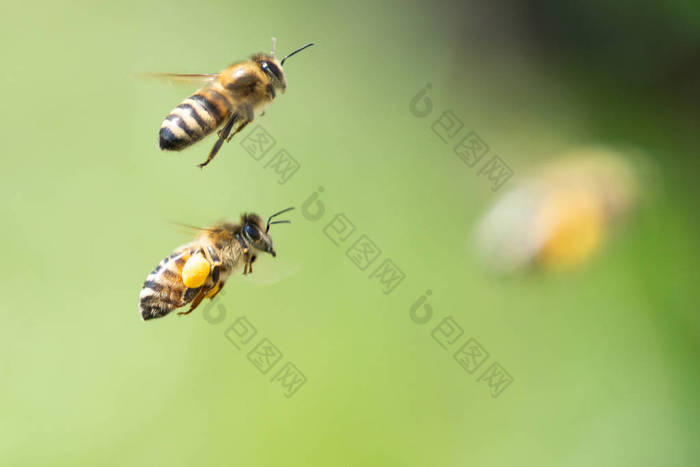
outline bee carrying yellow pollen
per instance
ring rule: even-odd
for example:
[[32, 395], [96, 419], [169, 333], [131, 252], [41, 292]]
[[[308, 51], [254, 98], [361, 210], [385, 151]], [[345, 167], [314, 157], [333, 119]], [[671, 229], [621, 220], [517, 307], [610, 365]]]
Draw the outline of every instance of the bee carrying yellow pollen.
[[195, 241], [178, 247], [174, 252], [162, 260], [147, 277], [139, 296], [139, 311], [143, 321], [164, 316], [176, 309], [191, 303], [189, 310], [178, 314], [189, 314], [206, 298], [214, 299], [236, 268], [243, 265], [243, 275], [252, 273], [252, 265], [259, 253], [268, 253], [276, 258], [276, 253], [269, 230], [271, 225], [292, 222], [288, 220], [272, 220], [276, 217], [295, 208], [290, 207], [271, 215], [265, 224], [260, 216], [254, 213], [247, 213], [242, 215], [239, 223], [222, 222], [205, 229], [198, 229], [201, 233]]

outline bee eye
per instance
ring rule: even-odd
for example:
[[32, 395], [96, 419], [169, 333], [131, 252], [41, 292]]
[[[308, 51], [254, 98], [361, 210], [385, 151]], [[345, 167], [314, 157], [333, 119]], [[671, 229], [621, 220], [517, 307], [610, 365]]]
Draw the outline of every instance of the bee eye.
[[281, 76], [279, 68], [273, 63], [272, 63], [266, 61], [262, 62], [261, 66], [264, 72], [268, 74], [281, 81]]
[[244, 229], [247, 235], [251, 238], [256, 241], [260, 239], [260, 232], [258, 228], [250, 224], [245, 224]]

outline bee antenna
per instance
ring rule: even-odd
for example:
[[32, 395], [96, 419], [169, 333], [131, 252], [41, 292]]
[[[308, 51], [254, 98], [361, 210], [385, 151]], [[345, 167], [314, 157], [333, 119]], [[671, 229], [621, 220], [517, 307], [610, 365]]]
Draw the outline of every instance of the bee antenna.
[[274, 56], [276, 48], [277, 39], [276, 37], [272, 37], [272, 48], [270, 54], [272, 56]]
[[291, 221], [287, 220], [275, 221], [271, 222], [273, 218], [277, 216], [292, 210], [296, 208], [293, 207], [289, 207], [272, 215], [268, 218], [266, 230], [266, 233], [269, 232], [270, 226], [275, 224], [286, 223], [291, 223]]
[[284, 65], [284, 62], [290, 57], [307, 48], [316, 44], [313, 43], [310, 43], [300, 48], [295, 50], [283, 58], [280, 63], [282, 65]]

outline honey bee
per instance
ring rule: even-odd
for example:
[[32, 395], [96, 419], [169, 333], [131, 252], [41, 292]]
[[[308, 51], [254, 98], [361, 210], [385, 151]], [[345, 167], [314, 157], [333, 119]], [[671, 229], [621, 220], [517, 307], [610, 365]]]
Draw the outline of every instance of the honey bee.
[[314, 44], [310, 43], [290, 53], [280, 61], [274, 56], [275, 38], [270, 54], [258, 53], [251, 56], [249, 60], [235, 63], [221, 72], [213, 74], [155, 74], [156, 76], [179, 80], [197, 81], [205, 84], [174, 109], [164, 120], [159, 132], [159, 145], [161, 150], [179, 151], [204, 138], [222, 125], [224, 126], [218, 133], [218, 137], [207, 158], [199, 167], [204, 167], [216, 156], [224, 141], [228, 142], [254, 119], [256, 114], [263, 115], [265, 106], [275, 99], [277, 90], [284, 93], [287, 87], [283, 66], [287, 59]]
[[276, 253], [269, 231], [271, 225], [292, 222], [288, 220], [272, 220], [276, 217], [295, 208], [291, 207], [269, 216], [266, 227], [260, 216], [254, 213], [246, 213], [241, 216], [240, 223], [223, 222], [206, 229], [197, 229], [202, 232], [195, 241], [178, 247], [174, 252], [162, 260], [147, 277], [140, 292], [139, 301], [139, 311], [143, 321], [165, 316], [175, 309], [191, 303], [189, 310], [177, 313], [183, 316], [194, 311], [204, 298], [213, 299], [220, 291], [233, 271], [242, 265], [244, 275], [252, 273], [252, 265], [259, 253], [268, 253], [275, 257]]

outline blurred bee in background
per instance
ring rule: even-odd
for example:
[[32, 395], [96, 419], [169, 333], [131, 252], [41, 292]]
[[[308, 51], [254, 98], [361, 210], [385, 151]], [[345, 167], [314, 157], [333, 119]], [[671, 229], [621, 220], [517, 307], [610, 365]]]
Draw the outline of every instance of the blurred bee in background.
[[176, 309], [191, 303], [189, 311], [177, 313], [182, 315], [191, 313], [206, 298], [213, 299], [220, 291], [228, 278], [238, 266], [242, 266], [244, 275], [252, 273], [252, 265], [259, 253], [268, 253], [277, 257], [269, 231], [271, 225], [292, 222], [288, 220], [271, 220], [276, 217], [293, 209], [291, 207], [271, 215], [265, 225], [261, 217], [254, 213], [243, 214], [239, 223], [223, 222], [206, 229], [198, 229], [201, 233], [195, 241], [179, 247], [170, 255], [162, 260], [159, 264], [147, 277], [139, 295], [139, 311], [143, 321], [164, 316]]
[[637, 204], [638, 194], [637, 180], [630, 164], [621, 156], [605, 148], [583, 148], [542, 167], [532, 176], [522, 180], [500, 198], [484, 216], [478, 227], [477, 236], [478, 247], [488, 266], [499, 272], [517, 272], [529, 267], [547, 270], [563, 270], [582, 265], [601, 247], [611, 227]]
[[204, 138], [222, 125], [225, 125], [218, 133], [218, 138], [205, 161], [198, 166], [205, 167], [216, 155], [224, 141], [228, 141], [250, 123], [254, 120], [255, 115], [264, 113], [264, 107], [275, 99], [277, 90], [284, 93], [287, 85], [285, 75], [282, 67], [287, 59], [314, 44], [310, 43], [290, 53], [280, 61], [274, 56], [275, 38], [270, 54], [258, 53], [251, 56], [250, 60], [235, 63], [219, 73], [211, 74], [151, 74], [153, 76], [204, 83], [203, 87], [186, 99], [167, 116], [159, 131], [159, 145], [162, 150], [179, 151]]

